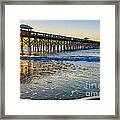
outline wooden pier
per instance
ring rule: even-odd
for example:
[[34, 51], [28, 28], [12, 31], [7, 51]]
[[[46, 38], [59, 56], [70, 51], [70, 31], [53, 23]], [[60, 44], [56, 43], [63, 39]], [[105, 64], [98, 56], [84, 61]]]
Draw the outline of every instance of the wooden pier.
[[58, 35], [46, 33], [33, 31], [33, 28], [27, 25], [21, 24], [20, 27], [20, 39], [21, 53], [19, 53], [23, 56], [24, 55], [38, 55], [48, 53], [56, 53], [67, 51], [79, 50], [86, 49], [93, 49], [100, 48], [100, 42], [90, 40], [86, 38], [82, 39], [73, 37], [69, 37], [61, 35]]

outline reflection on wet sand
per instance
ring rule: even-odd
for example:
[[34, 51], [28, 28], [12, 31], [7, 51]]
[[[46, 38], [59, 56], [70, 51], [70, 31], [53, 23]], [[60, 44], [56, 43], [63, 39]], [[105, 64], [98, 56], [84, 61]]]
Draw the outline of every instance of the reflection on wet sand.
[[[86, 97], [95, 96], [99, 96], [99, 92], [100, 90], [99, 86], [100, 80], [99, 82], [100, 77], [99, 72], [99, 63], [96, 64], [92, 63], [81, 62], [77, 63], [61, 62], [51, 62], [31, 61], [25, 61], [23, 60], [20, 62], [25, 64], [21, 64], [26, 68], [24, 70], [23, 66], [21, 70], [23, 73], [21, 73], [21, 85], [20, 89], [21, 91], [21, 96], [19, 96], [23, 99], [43, 100], [63, 100], [78, 99]], [[26, 66], [23, 65], [26, 64]]]
[[28, 83], [33, 79], [30, 79], [34, 76], [43, 76], [53, 74], [58, 71], [62, 70], [66, 70], [67, 68], [68, 67], [72, 65], [73, 64], [67, 63], [65, 63], [65, 64], [61, 62], [62, 63], [58, 62], [44, 62], [34, 61], [24, 60], [20, 60], [20, 68], [21, 66], [20, 71], [21, 69], [20, 74], [20, 79], [21, 83]]

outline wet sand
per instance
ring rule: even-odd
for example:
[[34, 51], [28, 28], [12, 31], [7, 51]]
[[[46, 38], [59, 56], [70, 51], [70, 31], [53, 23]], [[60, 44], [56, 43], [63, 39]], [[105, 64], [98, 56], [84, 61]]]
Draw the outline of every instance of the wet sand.
[[44, 100], [63, 100], [78, 99], [86, 97], [89, 97], [93, 95], [99, 96], [100, 88], [99, 89], [100, 77], [100, 63], [98, 62], [64, 62], [51, 62], [33, 61], [21, 60], [21, 63], [22, 67], [27, 67], [22, 69], [25, 70], [26, 68], [26, 71], [22, 71], [23, 73], [21, 78], [20, 91], [21, 93], [20, 98], [25, 99]]

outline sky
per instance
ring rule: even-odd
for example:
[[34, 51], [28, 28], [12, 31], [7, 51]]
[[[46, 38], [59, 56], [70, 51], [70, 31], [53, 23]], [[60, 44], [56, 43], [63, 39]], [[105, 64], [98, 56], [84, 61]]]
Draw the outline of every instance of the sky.
[[89, 40], [100, 41], [100, 21], [98, 20], [21, 20], [20, 24], [26, 24], [34, 28], [33, 31], [42, 32], [44, 32], [54, 34], [62, 35], [72, 37], [83, 38], [87, 37], [91, 39]]

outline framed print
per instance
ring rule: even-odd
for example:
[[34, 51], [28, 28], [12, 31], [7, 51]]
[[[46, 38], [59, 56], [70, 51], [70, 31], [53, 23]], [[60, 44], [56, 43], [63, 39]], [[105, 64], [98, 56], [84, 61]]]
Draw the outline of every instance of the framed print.
[[1, 118], [6, 119], [72, 119], [119, 119], [119, 95], [118, 91], [119, 87], [119, 70], [118, 66], [119, 48], [119, 1], [52, 1], [3, 1], [1, 4], [1, 46]]

